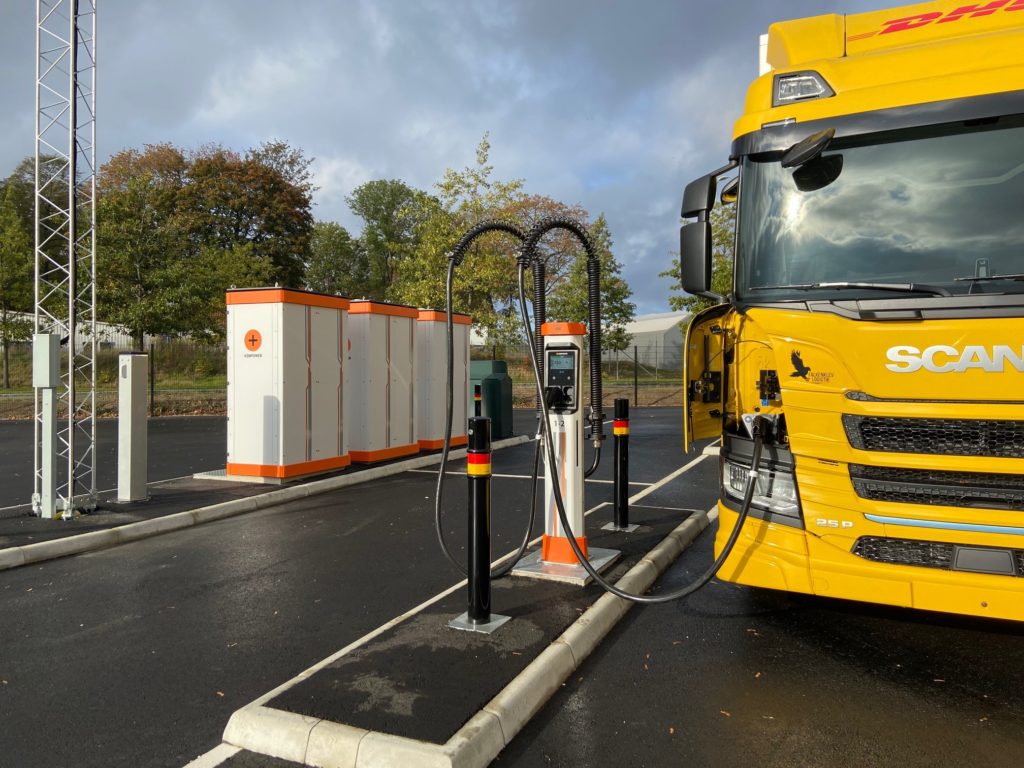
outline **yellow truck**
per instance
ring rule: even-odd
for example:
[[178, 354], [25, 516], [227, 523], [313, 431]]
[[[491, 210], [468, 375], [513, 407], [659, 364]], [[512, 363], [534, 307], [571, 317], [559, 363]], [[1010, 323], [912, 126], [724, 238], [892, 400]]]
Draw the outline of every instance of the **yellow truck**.
[[[687, 331], [684, 375], [686, 448], [696, 439], [721, 438], [718, 555], [737, 521], [754, 451], [752, 422], [770, 423], [747, 519], [719, 577], [746, 585], [962, 614], [1024, 621], [1024, 0], [983, 2], [933, 2], [853, 15], [826, 15], [773, 24], [763, 43], [762, 75], [751, 85], [735, 131], [728, 165], [686, 186], [682, 211], [681, 274], [684, 290], [718, 302], [694, 317]], [[711, 292], [712, 252], [710, 213], [715, 205], [736, 205], [733, 288], [725, 297]]]

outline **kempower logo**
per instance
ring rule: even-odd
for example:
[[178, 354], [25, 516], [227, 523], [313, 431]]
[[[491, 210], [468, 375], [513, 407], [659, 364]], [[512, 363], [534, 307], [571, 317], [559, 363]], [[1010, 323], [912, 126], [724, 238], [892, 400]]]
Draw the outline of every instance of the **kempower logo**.
[[847, 40], [852, 41], [875, 36], [905, 31], [922, 27], [929, 25], [956, 22], [966, 18], [973, 18], [989, 16], [998, 12], [1024, 11], [1024, 0], [992, 0], [986, 3], [965, 4], [947, 13], [939, 11], [934, 11], [901, 18], [884, 22], [882, 29], [856, 35], [851, 35]]
[[960, 373], [973, 369], [979, 369], [988, 372], [1004, 372], [1008, 367], [1024, 373], [1024, 346], [1013, 348], [1007, 345], [995, 345], [990, 348], [979, 345], [968, 345], [961, 350], [949, 345], [933, 345], [922, 350], [913, 346], [901, 345], [890, 347], [887, 351], [887, 357], [891, 362], [885, 366], [888, 370], [898, 373], [912, 373], [922, 369], [935, 373]]

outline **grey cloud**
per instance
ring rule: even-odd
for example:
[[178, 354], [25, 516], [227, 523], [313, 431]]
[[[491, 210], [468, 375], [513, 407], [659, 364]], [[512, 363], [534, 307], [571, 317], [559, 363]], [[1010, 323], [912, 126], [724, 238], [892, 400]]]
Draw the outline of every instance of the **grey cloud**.
[[[741, 110], [745, 88], [756, 74], [757, 37], [776, 19], [874, 6], [866, 0], [843, 3], [802, 0], [786, 3], [577, 0], [361, 0], [282, 3], [276, 0], [140, 2], [103, 3], [100, 10], [99, 154], [102, 160], [123, 147], [165, 141], [191, 146], [211, 141], [241, 149], [270, 138], [283, 138], [318, 159], [318, 216], [356, 228], [343, 197], [366, 178], [394, 177], [426, 189], [448, 168], [470, 164], [479, 138], [490, 130], [495, 173], [502, 178], [525, 177], [529, 191], [583, 204], [594, 215], [605, 212], [641, 312], [667, 309], [667, 282], [657, 278], [676, 246], [678, 197], [687, 180], [720, 164], [728, 150], [732, 122]], [[6, 108], [0, 127], [0, 174], [32, 152], [34, 16], [31, 2], [7, 3], [0, 28], [0, 101]]]

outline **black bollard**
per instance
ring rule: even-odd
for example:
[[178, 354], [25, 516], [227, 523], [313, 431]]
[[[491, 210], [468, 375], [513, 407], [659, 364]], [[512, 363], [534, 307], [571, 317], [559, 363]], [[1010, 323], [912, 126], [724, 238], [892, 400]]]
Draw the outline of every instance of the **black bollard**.
[[468, 615], [471, 621], [484, 624], [490, 620], [491, 597], [490, 592], [490, 489], [491, 473], [490, 419], [474, 417], [469, 420], [467, 460], [467, 470], [469, 505], [468, 543], [469, 565], [469, 602]]
[[613, 494], [613, 508], [614, 512], [613, 523], [604, 527], [610, 530], [631, 532], [638, 527], [629, 523], [629, 484], [628, 461], [629, 427], [629, 401], [625, 398], [615, 398], [614, 403], [614, 418], [613, 425], [614, 447]]
[[492, 475], [490, 433], [490, 418], [470, 417], [468, 429], [467, 470], [469, 508], [468, 533], [468, 609], [465, 614], [449, 622], [449, 627], [490, 634], [510, 618], [491, 614], [490, 565], [491, 554], [490, 533], [490, 484]]

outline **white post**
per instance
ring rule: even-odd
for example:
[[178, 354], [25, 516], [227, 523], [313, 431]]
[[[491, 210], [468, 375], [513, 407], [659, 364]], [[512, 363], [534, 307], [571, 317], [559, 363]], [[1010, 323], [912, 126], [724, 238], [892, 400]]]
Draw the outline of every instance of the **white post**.
[[118, 465], [117, 502], [126, 502], [147, 499], [147, 390], [148, 356], [140, 353], [126, 353], [119, 356]]
[[41, 395], [40, 429], [41, 453], [39, 494], [33, 498], [34, 511], [41, 517], [52, 520], [56, 517], [57, 475], [57, 399], [55, 390], [60, 384], [60, 338], [58, 334], [38, 333], [33, 336], [33, 365], [32, 372], [33, 386]]

